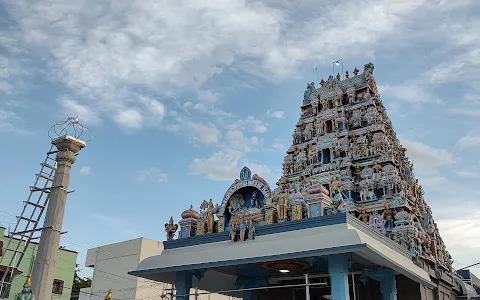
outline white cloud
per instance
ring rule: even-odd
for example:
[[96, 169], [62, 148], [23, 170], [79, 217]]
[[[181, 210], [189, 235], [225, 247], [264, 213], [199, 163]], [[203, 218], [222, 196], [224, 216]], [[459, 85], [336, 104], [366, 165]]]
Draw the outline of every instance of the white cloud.
[[59, 100], [62, 107], [67, 115], [72, 116], [78, 116], [79, 120], [88, 124], [94, 124], [100, 121], [98, 114], [94, 110], [87, 106], [79, 103], [76, 101], [69, 98], [63, 95]]
[[419, 80], [417, 81], [412, 81], [396, 85], [379, 85], [378, 87], [379, 91], [384, 98], [390, 99], [394, 99], [411, 104], [418, 105], [429, 103], [441, 103], [440, 99], [429, 91], [430, 86], [424, 82]]
[[[468, 264], [477, 262], [476, 257], [480, 250], [480, 232], [478, 229], [480, 226], [480, 210], [474, 209], [467, 214], [463, 213], [458, 214], [450, 213], [448, 217], [437, 220], [438, 226], [441, 231], [441, 235], [445, 242], [449, 251], [453, 258], [458, 263], [455, 265], [457, 268], [466, 266]], [[452, 212], [451, 207], [444, 209], [448, 209]]]
[[0, 131], [8, 132], [10, 133], [25, 134], [29, 134], [30, 132], [20, 127], [18, 123], [23, 121], [23, 119], [21, 118], [16, 114], [12, 111], [7, 110], [0, 108]]
[[[49, 0], [38, 2], [31, 0], [8, 1], [5, 8], [17, 31], [3, 30], [2, 35], [9, 40], [9, 49], [17, 48], [33, 56], [46, 58], [46, 73], [50, 79], [61, 83], [72, 92], [79, 103], [93, 109], [99, 116], [114, 115], [119, 125], [130, 128], [140, 128], [140, 116], [145, 116], [149, 108], [136, 106], [141, 102], [135, 93], [178, 96], [179, 92], [195, 92], [199, 100], [207, 102], [217, 101], [220, 94], [213, 88], [205, 88], [207, 81], [228, 69], [270, 78], [295, 75], [298, 69], [312, 61], [324, 63], [330, 57], [354, 58], [374, 51], [380, 41], [387, 40], [406, 46], [403, 32], [411, 36], [412, 18], [430, 9], [428, 0], [393, 0], [387, 3], [376, 0], [368, 0], [360, 5], [345, 0], [323, 5], [318, 11], [310, 9], [317, 2], [307, 1], [290, 3], [266, 0], [254, 2], [233, 0], [208, 2], [191, 1], [160, 3], [156, 1], [127, 2], [112, 6], [108, 3], [91, 0], [80, 0], [71, 5], [58, 0]], [[161, 106], [155, 106], [158, 113], [163, 115]], [[9, 73], [2, 78], [11, 78], [13, 74]], [[336, 20], [350, 20], [346, 23], [340, 23]], [[302, 22], [298, 22], [298, 16], [302, 16]], [[93, 9], [92, 14], [83, 13]], [[260, 126], [256, 131], [266, 129]], [[127, 118], [125, 110], [130, 110]], [[15, 40], [20, 47], [14, 46]], [[135, 114], [131, 109], [139, 110]], [[280, 117], [280, 112], [274, 116]]]
[[268, 166], [250, 162], [245, 158], [242, 152], [234, 150], [228, 150], [226, 151], [217, 151], [207, 158], [195, 158], [189, 166], [189, 169], [192, 174], [199, 175], [203, 175], [205, 178], [215, 180], [227, 180], [229, 181], [237, 179], [243, 166], [247, 166], [251, 169], [252, 173], [255, 173], [264, 178], [269, 182], [273, 182], [279, 178], [271, 172]]
[[448, 164], [451, 164], [455, 162], [452, 153], [444, 149], [433, 148], [423, 143], [406, 139], [401, 139], [401, 142], [407, 150], [407, 154], [414, 162], [415, 166], [419, 166], [423, 168], [428, 168], [437, 167]]
[[219, 142], [221, 136], [221, 132], [217, 129], [215, 125], [210, 123], [207, 124], [203, 123], [191, 123], [189, 126], [191, 131], [196, 137], [200, 139], [202, 143], [207, 144], [211, 144]]
[[433, 176], [431, 177], [426, 177], [422, 178], [421, 183], [422, 186], [424, 187], [428, 187], [435, 186], [439, 184], [447, 181], [448, 180], [444, 177], [438, 176]]
[[81, 166], [79, 173], [82, 175], [87, 175], [91, 174], [91, 167], [89, 166], [83, 166], [82, 168]]
[[230, 117], [233, 115], [232, 114], [223, 110], [217, 108], [213, 106], [208, 107], [203, 103], [198, 103], [194, 105], [193, 106], [192, 108], [196, 110], [212, 116], [221, 117]]
[[474, 171], [460, 170], [461, 171], [456, 171], [457, 175], [458, 175], [465, 178], [475, 179], [480, 178], [480, 173], [478, 171]]
[[143, 118], [141, 114], [137, 109], [133, 108], [125, 108], [127, 109], [120, 110], [114, 117], [114, 119], [118, 124], [127, 129], [134, 129], [136, 130], [141, 128], [142, 126]]
[[168, 115], [172, 117], [175, 117], [179, 115], [179, 114], [178, 112], [174, 110], [170, 110], [169, 112], [168, 110]]
[[184, 103], [183, 106], [185, 108], [189, 108], [193, 106], [193, 103], [189, 101], [188, 101]]
[[219, 94], [214, 92], [211, 90], [201, 90], [197, 92], [197, 93], [199, 100], [201, 100], [207, 102], [214, 102], [218, 100]]
[[268, 110], [267, 111], [267, 115], [274, 118], [280, 118], [278, 119], [284, 118], [284, 112], [282, 111], [273, 111], [270, 109]]
[[438, 167], [455, 163], [452, 153], [444, 149], [439, 149], [433, 148], [423, 143], [402, 138], [400, 138], [400, 141], [407, 150], [407, 155], [414, 165], [414, 169], [419, 177], [421, 184], [426, 187], [432, 187], [444, 182], [448, 180], [439, 173]]
[[268, 131], [268, 128], [264, 125], [257, 125], [256, 127], [255, 125], [254, 132], [260, 133], [264, 133]]
[[287, 151], [288, 147], [284, 144], [278, 141], [276, 141], [272, 144], [272, 148], [276, 151], [284, 153]]
[[462, 137], [457, 141], [456, 146], [461, 151], [479, 147], [480, 145], [480, 133], [471, 133]]
[[152, 98], [140, 95], [138, 97], [139, 100], [147, 110], [149, 113], [150, 111], [150, 116], [158, 121], [162, 119], [165, 114], [165, 108], [164, 104], [159, 101]]
[[247, 152], [251, 150], [252, 146], [254, 146], [258, 145], [259, 141], [258, 137], [254, 136], [249, 138], [244, 135], [242, 130], [238, 129], [231, 129], [226, 132], [226, 136], [228, 147], [244, 152]]
[[136, 177], [137, 182], [153, 181], [158, 182], [162, 182], [167, 180], [167, 174], [161, 172], [158, 168], [152, 167], [144, 169], [143, 169], [139, 171]]
[[230, 128], [233, 129], [238, 129], [245, 130], [247, 129], [257, 133], [264, 133], [268, 131], [268, 129], [264, 121], [253, 116], [248, 116], [247, 118], [239, 120], [239, 121], [233, 124], [231, 124]]

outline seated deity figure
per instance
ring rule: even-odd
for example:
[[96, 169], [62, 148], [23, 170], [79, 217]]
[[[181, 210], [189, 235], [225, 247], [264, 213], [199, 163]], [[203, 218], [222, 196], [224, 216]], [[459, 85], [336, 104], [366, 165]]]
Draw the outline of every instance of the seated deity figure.
[[21, 293], [20, 293], [15, 296], [15, 300], [34, 300], [35, 298], [36, 297], [32, 294], [31, 287], [31, 278], [29, 274], [23, 286]]
[[236, 194], [231, 197], [228, 209], [229, 211], [232, 215], [235, 214], [236, 211], [245, 206], [245, 201], [242, 195], [240, 194]]

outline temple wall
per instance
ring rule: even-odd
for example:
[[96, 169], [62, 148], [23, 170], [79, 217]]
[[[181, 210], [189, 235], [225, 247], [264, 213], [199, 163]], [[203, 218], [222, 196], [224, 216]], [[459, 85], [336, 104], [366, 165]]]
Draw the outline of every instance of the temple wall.
[[421, 285], [418, 283], [402, 275], [398, 275], [396, 276], [397, 288], [397, 300], [423, 300], [421, 294]]
[[434, 291], [433, 290], [426, 287], [422, 285], [420, 285], [420, 290], [421, 300], [436, 300], [434, 295]]

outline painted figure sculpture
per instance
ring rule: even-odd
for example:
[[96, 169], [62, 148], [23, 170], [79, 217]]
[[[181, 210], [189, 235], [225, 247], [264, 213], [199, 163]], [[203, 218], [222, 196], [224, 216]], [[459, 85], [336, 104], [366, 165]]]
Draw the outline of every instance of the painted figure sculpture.
[[165, 224], [165, 230], [167, 234], [167, 240], [173, 240], [175, 236], [176, 232], [178, 229], [178, 224], [174, 224], [173, 217], [171, 217], [168, 223]]
[[24, 284], [21, 292], [15, 296], [15, 300], [34, 300], [35, 298], [36, 297], [32, 294], [31, 285], [31, 277], [32, 276], [28, 275], [26, 280]]

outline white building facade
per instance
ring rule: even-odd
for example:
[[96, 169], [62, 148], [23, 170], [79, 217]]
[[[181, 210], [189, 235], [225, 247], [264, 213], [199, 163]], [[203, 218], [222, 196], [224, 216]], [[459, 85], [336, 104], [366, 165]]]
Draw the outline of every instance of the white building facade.
[[[176, 299], [169, 295], [172, 290], [172, 285], [168, 283], [157, 282], [134, 276], [128, 275], [128, 272], [135, 270], [140, 262], [145, 259], [152, 256], [160, 255], [163, 250], [163, 243], [145, 238], [135, 239], [97, 247], [88, 250], [85, 266], [93, 268], [92, 287], [81, 289], [80, 293], [79, 300], [103, 300], [110, 289], [112, 289], [113, 299], [129, 300], [152, 299]], [[231, 297], [216, 294], [210, 294], [208, 299], [217, 300], [226, 300]], [[198, 299], [208, 298], [200, 296]]]

